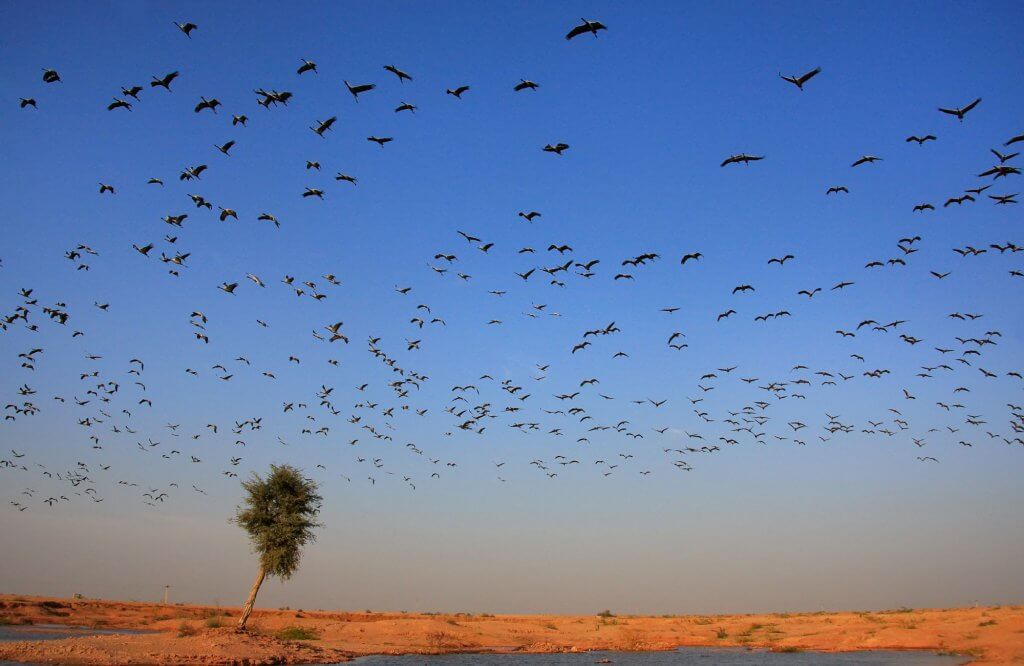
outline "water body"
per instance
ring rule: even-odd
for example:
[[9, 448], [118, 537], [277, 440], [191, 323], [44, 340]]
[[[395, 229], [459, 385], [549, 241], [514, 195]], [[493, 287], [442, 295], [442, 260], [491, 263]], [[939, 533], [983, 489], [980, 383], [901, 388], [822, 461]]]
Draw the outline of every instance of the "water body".
[[[142, 631], [118, 629], [110, 630], [52, 624], [40, 624], [38, 625], [0, 625], [0, 642], [53, 640], [84, 636], [126, 634], [147, 633]], [[18, 662], [0, 661], [0, 666], [18, 666]]]
[[140, 631], [121, 629], [97, 629], [85, 627], [54, 624], [39, 624], [35, 625], [0, 625], [0, 641], [28, 641], [51, 640], [84, 636], [147, 633]]
[[966, 663], [967, 659], [917, 652], [879, 651], [839, 653], [804, 652], [784, 653], [724, 648], [682, 648], [675, 651], [638, 653], [600, 652], [565, 654], [517, 655], [491, 655], [475, 654], [430, 656], [370, 657], [360, 658], [351, 663], [361, 666], [578, 666], [593, 664], [607, 659], [609, 663], [621, 666], [686, 666], [691, 665], [756, 666], [955, 666]]

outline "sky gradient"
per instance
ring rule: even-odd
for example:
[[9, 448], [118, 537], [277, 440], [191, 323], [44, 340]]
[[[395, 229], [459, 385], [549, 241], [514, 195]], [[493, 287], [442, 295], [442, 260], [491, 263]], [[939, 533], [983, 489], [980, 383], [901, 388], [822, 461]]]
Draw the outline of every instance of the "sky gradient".
[[[0, 17], [11, 28], [0, 47], [0, 140], [6, 156], [0, 311], [10, 314], [30, 287], [41, 306], [65, 301], [73, 318], [62, 328], [39, 314], [0, 333], [4, 403], [28, 383], [43, 413], [0, 425], [0, 451], [16, 450], [29, 471], [0, 467], [1, 591], [156, 599], [169, 583], [177, 601], [241, 603], [255, 568], [243, 534], [227, 522], [241, 494], [237, 478], [274, 462], [292, 462], [323, 483], [325, 527], [293, 581], [266, 583], [257, 603], [274, 606], [487, 612], [707, 613], [1012, 603], [1024, 597], [1021, 465], [1024, 449], [973, 432], [970, 449], [944, 428], [964, 420], [934, 406], [968, 384], [967, 409], [1007, 433], [1007, 402], [1022, 402], [1020, 381], [913, 377], [953, 336], [1002, 332], [982, 364], [1002, 372], [1023, 369], [1018, 252], [963, 259], [949, 248], [1021, 240], [1018, 206], [941, 207], [994, 161], [988, 150], [1023, 132], [1019, 70], [1024, 15], [1009, 1], [979, 8], [955, 3], [716, 5], [522, 2], [505, 8], [485, 3], [315, 3], [289, 13], [272, 4], [145, 3], [2, 5]], [[790, 378], [796, 364], [857, 378], [808, 390], [770, 407], [773, 434], [796, 418], [809, 425], [807, 446], [769, 439], [722, 446], [722, 417], [766, 395], [757, 386]], [[130, 408], [133, 435], [77, 425], [97, 405], [75, 406], [93, 370], [123, 385], [115, 409]], [[478, 436], [445, 412], [455, 385], [476, 384], [499, 416]], [[68, 486], [40, 474], [71, 469], [80, 460], [87, 464], [105, 502], [41, 503]], [[566, 275], [561, 289], [540, 272], [524, 283], [514, 273], [569, 260], [544, 248], [569, 243], [574, 260], [602, 259], [592, 280]], [[366, 351], [366, 338], [379, 336], [381, 349], [429, 379], [403, 403], [386, 384], [397, 377]], [[541, 411], [583, 407], [599, 424], [628, 419], [636, 441], [606, 431], [578, 444], [579, 424]], [[501, 409], [517, 402], [496, 387], [506, 377], [532, 394], [522, 418], [543, 423], [540, 433], [519, 433]], [[868, 319], [906, 321], [919, 346], [866, 330], [850, 341], [833, 333]], [[722, 451], [686, 457], [694, 471], [675, 470], [662, 448], [690, 446], [689, 432], [702, 433]], [[864, 270], [864, 263], [899, 256], [897, 238], [923, 237], [907, 267]], [[411, 411], [347, 423], [366, 400], [429, 410], [423, 418]], [[896, 407], [912, 428], [893, 437], [860, 433], [868, 420], [890, 419]], [[630, 281], [612, 280], [622, 260], [648, 251], [661, 254]], [[238, 211], [239, 220], [222, 223], [187, 200], [191, 192]], [[146, 86], [131, 112], [105, 109], [122, 85]], [[583, 332], [615, 321], [622, 331], [571, 355]], [[599, 37], [563, 38], [582, 15], [609, 26]], [[294, 91], [287, 107], [259, 108], [253, 89]], [[309, 332], [340, 320], [351, 344], [319, 342]], [[297, 298], [281, 277], [315, 281], [326, 299]], [[193, 253], [177, 279], [155, 258], [160, 251]], [[100, 252], [83, 272], [62, 256], [81, 242]], [[819, 442], [828, 413], [857, 428]], [[935, 110], [984, 98], [962, 123]], [[718, 167], [723, 158], [742, 151], [767, 156], [759, 163]], [[210, 344], [196, 341], [188, 315], [205, 312]], [[727, 365], [737, 368], [703, 394], [699, 377]], [[168, 501], [147, 507], [139, 493], [173, 484]], [[801, 92], [778, 77], [823, 69]], [[459, 255], [444, 277], [429, 269], [439, 251]], [[410, 325], [421, 302], [446, 325]], [[320, 386], [334, 386], [335, 417], [317, 406]], [[182, 72], [169, 93], [146, 82], [173, 70]], [[209, 164], [200, 182], [177, 180], [185, 165]], [[191, 111], [201, 96], [221, 99], [217, 115]], [[263, 428], [233, 436], [230, 425], [263, 416]], [[355, 102], [341, 81], [378, 85]], [[1010, 176], [985, 193], [1016, 193], [1021, 178]], [[332, 115], [339, 120], [323, 139], [307, 128]], [[684, 331], [689, 348], [675, 351], [664, 343], [673, 331]], [[485, 254], [462, 239], [459, 229], [495, 245]], [[393, 440], [376, 441], [358, 425], [372, 421]], [[609, 477], [593, 463], [628, 455]], [[302, 57], [317, 61], [319, 74], [296, 75]], [[44, 347], [33, 371], [16, 354]], [[404, 84], [381, 68], [389, 63], [414, 75]], [[757, 323], [753, 316], [784, 309], [793, 317]], [[572, 146], [562, 157], [539, 150], [560, 140]], [[180, 231], [160, 219], [181, 212], [190, 216]], [[950, 312], [985, 313], [978, 323], [949, 319]], [[172, 25], [187, 20], [200, 25], [189, 40]], [[142, 377], [127, 376], [131, 357], [146, 361]], [[860, 373], [890, 367], [894, 375], [874, 382]], [[42, 68], [58, 69], [62, 83], [42, 84]], [[537, 91], [512, 92], [521, 77], [539, 82]], [[311, 185], [325, 190], [325, 201], [299, 197]], [[939, 139], [919, 147], [904, 138], [930, 133]], [[782, 268], [765, 263], [788, 252], [797, 257]], [[255, 219], [262, 211], [277, 215], [281, 229]], [[17, 97], [35, 97], [39, 109], [18, 109]], [[719, 418], [705, 424], [688, 398]], [[578, 466], [559, 468], [555, 455], [581, 459]], [[402, 100], [417, 105], [416, 114], [392, 112]], [[697, 250], [705, 257], [680, 267], [680, 256]], [[337, 171], [355, 175], [359, 185], [333, 181]], [[531, 209], [544, 214], [530, 224], [515, 215]], [[850, 169], [864, 153], [884, 161]], [[284, 402], [306, 402], [310, 409], [282, 412]], [[241, 284], [232, 296], [215, 288], [224, 281]], [[236, 139], [230, 158], [212, 147]], [[116, 185], [116, 195], [98, 195], [99, 182]], [[443, 91], [470, 84], [461, 101]], [[849, 195], [824, 195], [834, 184], [849, 187]], [[156, 243], [148, 260], [131, 247]], [[528, 464], [544, 459], [556, 479]], [[798, 289], [825, 288], [809, 302]], [[327, 437], [300, 434], [326, 424]], [[395, 137], [381, 149], [370, 135]], [[576, 402], [553, 398], [580, 389]], [[913, 213], [926, 200], [938, 210]], [[842, 279], [856, 287], [829, 292]]]

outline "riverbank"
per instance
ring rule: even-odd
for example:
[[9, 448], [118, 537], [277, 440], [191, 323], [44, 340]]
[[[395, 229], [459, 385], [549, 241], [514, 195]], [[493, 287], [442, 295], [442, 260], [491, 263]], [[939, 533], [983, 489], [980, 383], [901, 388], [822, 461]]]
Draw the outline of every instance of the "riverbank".
[[1024, 664], [1024, 606], [947, 609], [905, 609], [875, 612], [834, 612], [709, 616], [533, 616], [348, 612], [279, 609], [254, 611], [248, 634], [233, 632], [239, 609], [82, 599], [65, 599], [0, 595], [0, 623], [11, 625], [57, 623], [103, 629], [149, 630], [156, 633], [73, 638], [60, 640], [0, 643], [0, 660], [42, 663], [83, 664], [241, 664], [319, 664], [336, 663], [363, 655], [441, 654], [463, 652], [516, 652], [539, 653], [592, 651], [660, 651], [686, 646], [745, 647], [787, 651], [919, 650], [966, 655], [979, 664]]

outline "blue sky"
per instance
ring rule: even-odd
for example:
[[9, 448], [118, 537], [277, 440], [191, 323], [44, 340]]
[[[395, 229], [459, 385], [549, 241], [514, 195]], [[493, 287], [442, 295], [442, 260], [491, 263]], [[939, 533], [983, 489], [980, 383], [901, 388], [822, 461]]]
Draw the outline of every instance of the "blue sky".
[[[24, 302], [17, 291], [33, 287], [35, 332], [17, 323], [1, 334], [5, 402], [23, 402], [17, 387], [30, 383], [43, 413], [3, 423], [0, 439], [30, 470], [1, 469], [3, 498], [31, 505], [0, 513], [14, 544], [0, 571], [0, 587], [11, 591], [154, 597], [170, 582], [188, 600], [236, 602], [252, 574], [245, 540], [226, 520], [240, 496], [237, 480], [224, 478], [288, 460], [324, 482], [326, 528], [295, 581], [265, 590], [265, 603], [428, 610], [695, 612], [950, 604], [1020, 599], [1020, 446], [1007, 446], [934, 405], [955, 398], [1009, 436], [1007, 401], [1020, 404], [1021, 383], [1007, 376], [985, 381], [974, 367], [926, 381], [914, 375], [956, 337], [1003, 334], [978, 363], [995, 371], [1021, 370], [1021, 315], [1012, 307], [1022, 286], [1020, 253], [961, 258], [950, 248], [1018, 240], [1019, 211], [987, 201], [943, 209], [995, 160], [988, 151], [1022, 131], [1013, 64], [1021, 61], [1021, 16], [1011, 2], [978, 8], [950, 3], [686, 6], [679, 3], [315, 4], [289, 13], [272, 4], [112, 4], [101, 6], [6, 4], [0, 72], [9, 100], [0, 106], [0, 138], [10, 165], [0, 186], [5, 205], [0, 304], [5, 315]], [[768, 432], [788, 436], [787, 420], [807, 423], [807, 446], [772, 439], [722, 446], [727, 413], [769, 395], [756, 386], [793, 379], [796, 364], [856, 377], [831, 388], [810, 373], [805, 398], [772, 402]], [[458, 430], [448, 413], [453, 385], [477, 384], [496, 414], [482, 435]], [[97, 406], [73, 404], [89, 388], [79, 374], [96, 370], [123, 387], [98, 432], [76, 425]], [[570, 276], [557, 288], [539, 271], [525, 283], [513, 273], [569, 260], [544, 248], [570, 244], [574, 260], [601, 259], [591, 280]], [[89, 466], [103, 504], [80, 496], [49, 508], [42, 500], [70, 489], [40, 472], [68, 470], [80, 460]], [[406, 402], [394, 399], [391, 372], [365, 350], [370, 335], [403, 367], [430, 377]], [[574, 405], [604, 424], [628, 419], [636, 441], [545, 412]], [[697, 432], [724, 450], [685, 457], [695, 470], [680, 473], [661, 449], [688, 446]], [[866, 270], [864, 263], [903, 256], [896, 240], [921, 235], [908, 266]], [[860, 432], [870, 420], [891, 422], [897, 407], [911, 428], [891, 437]], [[864, 319], [909, 322], [894, 332], [836, 336]], [[238, 211], [239, 220], [224, 223], [190, 203], [189, 192]], [[104, 108], [124, 84], [145, 86], [132, 112]], [[260, 87], [294, 92], [287, 107], [261, 109], [252, 91]], [[583, 332], [614, 321], [622, 330], [570, 355]], [[599, 37], [562, 38], [583, 15], [609, 26]], [[340, 319], [352, 344], [317, 342], [310, 333]], [[118, 479], [168, 491], [170, 500], [154, 508]], [[326, 299], [297, 298], [280, 278], [315, 281]], [[62, 255], [80, 242], [98, 251], [86, 273]], [[661, 257], [614, 282], [622, 260], [648, 251]], [[159, 252], [192, 252], [177, 279], [155, 257]], [[394, 439], [381, 443], [345, 419], [358, 412]], [[857, 429], [821, 443], [828, 412]], [[935, 110], [984, 98], [962, 123]], [[778, 77], [823, 67], [802, 93]], [[67, 302], [68, 327], [48, 322], [39, 307]], [[762, 162], [720, 168], [722, 158], [741, 151], [766, 156]], [[553, 398], [593, 376], [601, 381], [571, 403]], [[709, 393], [696, 386], [703, 374], [736, 365]], [[229, 425], [260, 415], [263, 429], [234, 438]], [[442, 278], [428, 267], [438, 251], [459, 256]], [[208, 346], [194, 339], [191, 311], [207, 314]], [[317, 406], [320, 385], [333, 386], [338, 417]], [[524, 387], [530, 401], [514, 401], [496, 385], [504, 378]], [[210, 166], [199, 182], [181, 183], [177, 173], [196, 163]], [[130, 358], [145, 359], [144, 392], [127, 373]], [[411, 325], [423, 303], [447, 325]], [[217, 114], [191, 111], [202, 95], [224, 103]], [[457, 234], [458, 229], [495, 244], [486, 255]], [[332, 115], [339, 120], [323, 139], [307, 128]], [[35, 347], [45, 349], [30, 372], [16, 355]], [[147, 81], [180, 70], [170, 94]], [[676, 352], [664, 344], [673, 331], [685, 332], [688, 348]], [[354, 102], [344, 81], [378, 85]], [[540, 422], [540, 434], [508, 428], [515, 419]], [[319, 74], [296, 75], [302, 57], [317, 61]], [[389, 63], [415, 77], [403, 84], [381, 68]], [[1013, 175], [984, 194], [1019, 191]], [[794, 316], [762, 323], [753, 316], [786, 309]], [[572, 146], [562, 157], [540, 151], [559, 140]], [[43, 84], [41, 68], [58, 69], [62, 83]], [[950, 312], [984, 313], [976, 323], [947, 318]], [[537, 91], [512, 92], [521, 77], [540, 83]], [[299, 197], [305, 187], [322, 187], [325, 201]], [[631, 454], [606, 478], [599, 464]], [[903, 139], [930, 133], [939, 139], [919, 147]], [[463, 83], [472, 87], [459, 101], [443, 92]], [[309, 425], [331, 427], [327, 437], [300, 434]], [[874, 367], [894, 371], [881, 381], [861, 376]], [[280, 230], [255, 219], [263, 211], [280, 218]], [[282, 413], [284, 402], [308, 402], [307, 411]], [[128, 423], [138, 434], [110, 433], [111, 422]], [[780, 268], [765, 262], [789, 252], [797, 258]], [[18, 109], [17, 97], [35, 97], [39, 109]], [[333, 181], [337, 171], [357, 176], [358, 186]], [[189, 40], [172, 21], [199, 24]], [[182, 230], [160, 219], [188, 212]], [[705, 258], [680, 267], [680, 256], [697, 250]], [[370, 134], [395, 138], [383, 148], [365, 140]], [[392, 112], [403, 100], [417, 105], [416, 114]], [[352, 406], [367, 399], [380, 403], [374, 414]], [[215, 288], [224, 281], [241, 283], [233, 296]], [[898, 340], [900, 331], [925, 340], [913, 347]], [[516, 216], [519, 210], [543, 213], [531, 224]], [[99, 182], [114, 184], [117, 195], [98, 195]], [[865, 153], [884, 161], [850, 168]], [[556, 479], [527, 463], [543, 458]], [[715, 418], [703, 423], [688, 396]], [[156, 243], [148, 260], [131, 247]], [[212, 146], [236, 140], [229, 158]], [[405, 339], [422, 339], [422, 350], [406, 351]], [[582, 461], [562, 470], [556, 454]], [[795, 292], [822, 286], [811, 302]], [[396, 407], [428, 408], [424, 418]], [[939, 210], [912, 214], [925, 201]], [[824, 195], [835, 184], [850, 195]], [[217, 380], [219, 362], [233, 379]]]

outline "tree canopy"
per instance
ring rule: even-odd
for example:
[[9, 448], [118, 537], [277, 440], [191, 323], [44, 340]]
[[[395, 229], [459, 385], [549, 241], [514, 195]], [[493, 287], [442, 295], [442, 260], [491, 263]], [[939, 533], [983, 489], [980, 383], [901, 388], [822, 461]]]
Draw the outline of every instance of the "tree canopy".
[[303, 546], [316, 540], [314, 529], [322, 525], [316, 519], [322, 500], [316, 482], [303, 476], [300, 470], [289, 465], [271, 465], [271, 472], [264, 479], [256, 473], [242, 484], [247, 494], [243, 503], [238, 507], [234, 522], [248, 532], [254, 550], [266, 574], [288, 580], [297, 569]]

